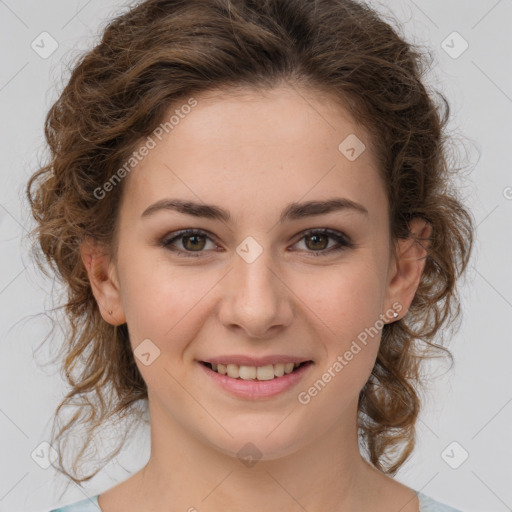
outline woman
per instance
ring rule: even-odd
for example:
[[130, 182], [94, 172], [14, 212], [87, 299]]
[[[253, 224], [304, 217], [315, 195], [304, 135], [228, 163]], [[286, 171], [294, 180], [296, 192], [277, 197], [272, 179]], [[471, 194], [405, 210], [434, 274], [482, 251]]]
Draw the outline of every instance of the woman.
[[[111, 22], [98, 45], [78, 62], [66, 87], [48, 115], [45, 128], [52, 160], [31, 178], [27, 191], [38, 227], [34, 231], [44, 255], [68, 286], [69, 337], [64, 346], [63, 369], [72, 388], [58, 409], [79, 403], [77, 414], [57, 432], [59, 470], [80, 484], [99, 471], [81, 477], [77, 468], [99, 425], [113, 418], [134, 417], [133, 405], [147, 403], [151, 428], [151, 455], [146, 465], [127, 480], [93, 498], [57, 509], [62, 511], [261, 510], [422, 512], [455, 510], [391, 478], [412, 452], [419, 409], [420, 362], [436, 350], [448, 351], [437, 343], [443, 328], [458, 316], [456, 282], [467, 266], [472, 247], [473, 221], [449, 183], [444, 131], [449, 109], [445, 101], [444, 116], [422, 83], [422, 56], [371, 9], [352, 0], [147, 0]], [[64, 440], [81, 419], [89, 426], [88, 435], [69, 472], [63, 466]]]

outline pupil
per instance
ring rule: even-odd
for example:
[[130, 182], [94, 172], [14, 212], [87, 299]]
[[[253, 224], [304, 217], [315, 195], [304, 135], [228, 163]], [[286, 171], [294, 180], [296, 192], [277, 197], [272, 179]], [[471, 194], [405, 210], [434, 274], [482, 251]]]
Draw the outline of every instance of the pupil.
[[[198, 238], [201, 238], [201, 235], [189, 235], [185, 237], [184, 236], [185, 240], [196, 239], [196, 242]], [[196, 248], [198, 247], [197, 243], [194, 243], [193, 243], [192, 247], [187, 247], [187, 244], [185, 243], [186, 248]], [[202, 248], [202, 247], [203, 246], [199, 247]]]
[[[324, 246], [325, 244], [325, 238], [327, 238], [323, 235], [312, 235], [308, 238], [312, 239], [316, 239], [317, 242], [314, 242], [314, 245], [317, 244], [318, 240], [318, 238], [323, 238], [324, 240]], [[321, 249], [326, 248], [324, 247], [320, 247]], [[317, 247], [318, 249], [318, 244]]]

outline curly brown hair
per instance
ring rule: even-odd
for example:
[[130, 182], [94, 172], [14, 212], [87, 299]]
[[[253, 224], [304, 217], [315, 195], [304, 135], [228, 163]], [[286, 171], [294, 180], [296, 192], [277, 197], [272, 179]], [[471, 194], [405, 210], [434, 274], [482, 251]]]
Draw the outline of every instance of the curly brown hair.
[[[384, 326], [376, 364], [359, 397], [359, 431], [370, 462], [382, 472], [393, 475], [413, 451], [415, 439], [415, 425], [420, 409], [421, 361], [437, 354], [453, 357], [443, 345], [441, 327], [452, 325], [461, 313], [456, 283], [468, 265], [473, 243], [473, 219], [453, 185], [446, 128], [450, 110], [446, 97], [422, 84], [430, 53], [406, 40], [397, 28], [367, 5], [350, 0], [147, 0], [118, 15], [104, 30], [101, 41], [74, 63], [68, 83], [49, 111], [45, 123], [45, 137], [50, 150], [50, 160], [30, 177], [26, 191], [37, 226], [31, 233], [37, 250], [33, 254], [44, 274], [46, 263], [64, 284], [68, 295], [64, 305], [67, 330], [59, 357], [70, 389], [55, 412], [52, 444], [59, 447], [58, 469], [78, 483], [91, 479], [124, 446], [124, 441], [88, 475], [78, 476], [77, 467], [98, 428], [112, 418], [134, 418], [135, 404], [147, 404], [147, 389], [134, 361], [126, 324], [114, 327], [103, 320], [80, 255], [80, 247], [87, 236], [108, 246], [115, 257], [115, 237], [123, 180], [109, 192], [107, 200], [98, 200], [96, 191], [109, 180], [143, 140], [162, 122], [170, 107], [191, 94], [232, 87], [271, 88], [283, 82], [337, 98], [370, 134], [370, 140], [387, 192], [392, 242], [411, 236], [408, 221], [419, 216], [433, 226], [425, 266], [417, 292], [405, 317]], [[61, 443], [80, 423], [86, 427], [86, 436], [69, 472], [63, 466]], [[66, 406], [76, 406], [76, 413], [54, 434], [56, 420]]]

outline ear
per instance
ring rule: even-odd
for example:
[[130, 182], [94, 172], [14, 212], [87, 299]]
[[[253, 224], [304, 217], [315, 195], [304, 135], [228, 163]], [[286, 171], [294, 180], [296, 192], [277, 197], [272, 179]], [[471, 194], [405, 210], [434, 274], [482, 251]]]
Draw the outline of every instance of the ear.
[[93, 294], [98, 304], [100, 313], [105, 321], [112, 325], [120, 325], [126, 322], [126, 319], [121, 299], [120, 288], [115, 266], [104, 246], [95, 242], [88, 237], [80, 246], [81, 257], [88, 274], [89, 280]]
[[432, 227], [428, 222], [421, 218], [416, 217], [410, 221], [409, 225], [410, 231], [410, 236], [406, 239], [399, 239], [397, 243], [396, 254], [391, 263], [385, 303], [387, 306], [396, 302], [400, 304], [403, 308], [399, 312], [399, 317], [394, 319], [397, 320], [406, 314], [413, 300], [419, 284], [425, 266], [427, 255], [427, 250], [430, 245], [430, 238], [432, 234]]

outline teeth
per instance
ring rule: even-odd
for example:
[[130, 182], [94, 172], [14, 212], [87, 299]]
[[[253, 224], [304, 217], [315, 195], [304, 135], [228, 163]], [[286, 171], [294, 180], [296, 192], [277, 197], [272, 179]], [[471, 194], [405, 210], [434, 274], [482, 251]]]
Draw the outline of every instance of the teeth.
[[292, 363], [279, 363], [272, 365], [267, 365], [258, 367], [232, 364], [211, 364], [213, 370], [222, 375], [226, 375], [232, 378], [246, 380], [252, 380], [256, 379], [261, 381], [270, 380], [290, 373], [295, 369], [300, 366], [300, 363]]
[[237, 378], [240, 376], [239, 373], [239, 369], [242, 369], [237, 366], [238, 365], [232, 364], [228, 364], [227, 367], [227, 375], [232, 378]]
[[265, 365], [267, 366], [257, 367], [256, 376], [257, 380], [271, 380], [275, 377], [274, 373], [274, 369], [273, 365]]
[[276, 377], [280, 377], [284, 375], [285, 371], [285, 366], [283, 363], [279, 363], [272, 366], [274, 366], [274, 374]]
[[243, 366], [243, 365], [239, 367], [239, 374], [240, 378], [244, 380], [248, 380], [255, 379], [257, 376], [257, 368], [253, 366]]

